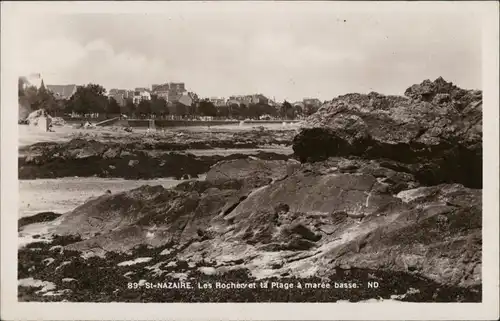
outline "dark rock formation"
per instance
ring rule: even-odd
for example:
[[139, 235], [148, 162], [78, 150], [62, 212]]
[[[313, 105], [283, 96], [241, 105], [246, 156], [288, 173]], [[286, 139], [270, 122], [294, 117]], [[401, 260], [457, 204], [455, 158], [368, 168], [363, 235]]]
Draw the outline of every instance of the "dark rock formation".
[[28, 217], [23, 217], [18, 220], [18, 228], [22, 228], [22, 227], [30, 224], [47, 222], [52, 221], [62, 215], [52, 212], [42, 212]]
[[[211, 166], [222, 160], [241, 159], [251, 156], [236, 153], [228, 156], [197, 156], [187, 153], [166, 152], [162, 153], [131, 149], [126, 145], [118, 143], [107, 143], [94, 140], [74, 139], [69, 142], [56, 144], [48, 143], [41, 143], [33, 145], [25, 152], [27, 156], [19, 157], [19, 179], [70, 177], [76, 176], [83, 177], [95, 176], [102, 177], [117, 177], [129, 179], [147, 179], [161, 177], [173, 177], [179, 179], [187, 176], [196, 177], [207, 172]], [[260, 152], [252, 157], [271, 160], [276, 159], [286, 160], [291, 156], [273, 153]]]
[[[296, 134], [295, 130], [268, 130], [264, 131], [250, 130], [245, 130], [232, 132], [223, 130], [219, 131], [213, 130], [209, 133], [206, 132], [178, 131], [153, 132], [146, 136], [142, 133], [126, 133], [116, 132], [112, 135], [105, 132], [94, 131], [87, 133], [78, 133], [74, 138], [73, 147], [79, 147], [90, 146], [84, 141], [96, 141], [101, 143], [112, 144], [119, 147], [118, 152], [121, 148], [129, 150], [182, 151], [186, 150], [211, 149], [219, 148], [228, 149], [257, 148], [271, 145], [286, 146], [290, 146], [293, 138]], [[28, 148], [24, 147], [20, 149], [21, 154], [29, 150], [32, 154], [38, 148], [56, 148], [59, 143], [46, 142], [34, 144]]]
[[458, 87], [449, 82], [446, 82], [441, 76], [433, 82], [429, 80], [425, 80], [421, 84], [413, 85], [405, 91], [405, 96], [417, 101], [422, 101], [431, 102], [436, 105], [447, 105], [451, 104], [451, 107], [461, 112], [466, 107], [472, 103], [482, 100], [482, 95], [481, 91], [477, 91], [465, 90]]
[[213, 166], [207, 174], [206, 180], [215, 182], [227, 180], [228, 178], [243, 180], [247, 186], [257, 187], [269, 184], [274, 180], [282, 179], [300, 167], [300, 163], [295, 160], [278, 160], [265, 162], [258, 158], [254, 157], [250, 157], [242, 159], [222, 161]]
[[[169, 244], [175, 244], [176, 260], [191, 262], [210, 261], [219, 266], [233, 265], [250, 270], [253, 275], [265, 274], [276, 278], [283, 274], [301, 278], [309, 276], [327, 277], [335, 267], [342, 269], [367, 269], [416, 276], [447, 286], [471, 289], [481, 285], [481, 192], [454, 183], [421, 188], [413, 175], [392, 169], [374, 160], [332, 158], [326, 161], [304, 164], [286, 174], [286, 166], [279, 161], [264, 161], [260, 160], [223, 162], [211, 168], [206, 181], [186, 182], [172, 189], [165, 189], [160, 186], [147, 186], [116, 194], [105, 194], [86, 203], [60, 218], [61, 222], [50, 230], [57, 235], [76, 236], [83, 238], [66, 246], [63, 250], [82, 252], [86, 255], [114, 255], [113, 251], [132, 253], [137, 246], [164, 248]], [[269, 179], [255, 179], [248, 183], [257, 168], [266, 168]], [[240, 171], [245, 166], [249, 166], [247, 171]]]
[[457, 182], [473, 188], [482, 188], [482, 91], [463, 90], [439, 78], [433, 82], [426, 80], [421, 84], [410, 87], [405, 93], [408, 97], [388, 96], [372, 93], [367, 95], [351, 94], [338, 97], [307, 119], [304, 130], [294, 138], [294, 152], [302, 162], [322, 160], [332, 156], [357, 156], [367, 159], [390, 159], [406, 171], [414, 174], [417, 180], [426, 185]]

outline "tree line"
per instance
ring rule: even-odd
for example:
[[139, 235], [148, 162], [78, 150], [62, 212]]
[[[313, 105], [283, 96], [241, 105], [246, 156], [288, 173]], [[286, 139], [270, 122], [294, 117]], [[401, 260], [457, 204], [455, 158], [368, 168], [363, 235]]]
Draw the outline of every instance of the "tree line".
[[299, 106], [293, 106], [285, 100], [279, 108], [263, 103], [220, 106], [216, 107], [213, 103], [207, 100], [201, 100], [192, 104], [190, 107], [179, 102], [169, 103], [164, 99], [153, 95], [151, 100], [143, 100], [136, 104], [129, 98], [121, 105], [112, 97], [107, 97], [105, 88], [97, 84], [89, 84], [77, 87], [76, 92], [68, 99], [59, 99], [43, 85], [38, 89], [32, 86], [26, 86], [21, 77], [19, 83], [19, 102], [20, 108], [26, 109], [30, 112], [39, 109], [45, 109], [51, 116], [66, 116], [72, 114], [77, 114], [83, 117], [90, 114], [96, 114], [108, 116], [125, 115], [136, 118], [163, 117], [169, 115], [184, 117], [208, 116], [213, 117], [242, 119], [251, 118], [259, 118], [266, 115], [273, 118], [293, 119], [302, 116], [306, 116], [316, 111], [311, 107], [303, 109]]
[[182, 117], [203, 116], [223, 118], [232, 118], [241, 119], [252, 118], [256, 119], [266, 115], [272, 118], [279, 118], [294, 119], [303, 114], [300, 108], [294, 107], [286, 101], [278, 108], [263, 103], [251, 104], [247, 105], [243, 104], [235, 104], [220, 106], [216, 106], [208, 100], [200, 100], [189, 107], [179, 102], [172, 103], [168, 104], [163, 98], [158, 98], [153, 95], [151, 100], [142, 100], [137, 106], [130, 100], [126, 100], [125, 105], [122, 109], [122, 114], [130, 115], [141, 118], [146, 118], [152, 115], [159, 117], [170, 115], [174, 115]]

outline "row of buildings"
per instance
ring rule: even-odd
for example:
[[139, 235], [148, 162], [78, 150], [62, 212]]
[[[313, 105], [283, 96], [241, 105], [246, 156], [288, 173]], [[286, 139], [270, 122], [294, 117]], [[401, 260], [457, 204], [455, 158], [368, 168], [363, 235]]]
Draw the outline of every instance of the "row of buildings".
[[124, 105], [128, 99], [132, 100], [136, 104], [137, 104], [144, 100], [151, 100], [153, 96], [163, 99], [168, 102], [180, 102], [186, 105], [191, 105], [194, 101], [198, 99], [197, 95], [195, 93], [187, 91], [184, 83], [168, 83], [164, 84], [155, 84], [150, 87], [152, 88], [140, 87], [133, 89], [135, 90], [117, 89], [113, 89], [109, 90], [108, 96], [114, 98], [120, 105]]
[[[127, 100], [132, 100], [134, 104], [138, 104], [144, 100], [151, 100], [153, 96], [164, 99], [168, 103], [174, 103], [179, 102], [189, 107], [200, 100], [197, 94], [187, 91], [184, 83], [171, 82], [162, 84], [153, 84], [151, 88], [139, 87], [133, 90], [121, 89], [110, 89], [108, 93], [108, 97], [112, 97], [122, 106], [126, 104]], [[243, 95], [231, 96], [227, 99], [223, 97], [211, 97], [206, 99], [211, 102], [217, 107], [236, 105], [265, 104], [278, 108], [281, 104], [272, 99], [268, 98], [262, 94], [254, 94], [250, 95]], [[46, 85], [45, 87], [55, 95], [58, 99], [69, 99], [77, 91], [77, 85], [72, 84], [68, 85]], [[313, 98], [304, 98], [303, 100], [292, 103], [292, 106], [304, 109], [306, 105], [318, 108], [322, 103], [319, 99]], [[43, 83], [39, 74], [34, 74], [38, 76], [34, 78], [28, 78], [28, 82], [38, 87]]]
[[305, 98], [301, 101], [298, 101], [290, 104], [295, 107], [299, 107], [303, 110], [307, 107], [305, 106], [310, 106], [313, 108], [319, 108], [322, 104], [322, 103], [319, 99], [315, 98]]
[[[109, 97], [112, 97], [121, 105], [125, 104], [127, 99], [131, 99], [136, 104], [143, 100], [151, 100], [153, 96], [164, 99], [168, 103], [180, 102], [189, 106], [200, 100], [200, 99], [196, 93], [187, 91], [186, 88], [185, 83], [172, 83], [158, 84], [154, 84], [149, 88], [135, 88], [135, 90], [115, 89], [111, 89], [108, 94]], [[232, 105], [247, 105], [260, 103], [274, 106], [278, 105], [273, 100], [268, 98], [261, 94], [254, 94], [252, 95], [246, 95], [232, 96], [227, 99], [223, 97], [211, 97], [205, 99], [211, 102], [217, 107]]]

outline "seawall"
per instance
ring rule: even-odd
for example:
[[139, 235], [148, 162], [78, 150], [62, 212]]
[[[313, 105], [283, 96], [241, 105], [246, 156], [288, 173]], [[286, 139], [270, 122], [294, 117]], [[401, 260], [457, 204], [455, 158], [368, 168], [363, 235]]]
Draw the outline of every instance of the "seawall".
[[[213, 120], [209, 121], [195, 120], [160, 120], [155, 120], [155, 127], [177, 127], [200, 126], [212, 126], [231, 125], [235, 125], [240, 123], [240, 121], [234, 120]], [[142, 120], [136, 119], [131, 120], [121, 121], [120, 120], [120, 124], [126, 124], [131, 127], [149, 127], [149, 120], [146, 119]], [[244, 122], [247, 124], [280, 124], [285, 121], [279, 120], [249, 120]], [[299, 122], [295, 120], [286, 120], [287, 123], [293, 122], [294, 123]]]

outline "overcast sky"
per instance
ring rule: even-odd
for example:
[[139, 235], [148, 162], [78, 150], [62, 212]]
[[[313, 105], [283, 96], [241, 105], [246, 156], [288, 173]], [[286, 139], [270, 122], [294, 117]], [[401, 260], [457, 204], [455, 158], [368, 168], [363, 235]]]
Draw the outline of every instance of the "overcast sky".
[[442, 11], [370, 12], [337, 12], [324, 3], [310, 3], [307, 10], [299, 10], [288, 2], [277, 5], [251, 4], [232, 5], [225, 9], [210, 2], [210, 6], [194, 2], [183, 5], [182, 10], [153, 14], [85, 14], [31, 15], [19, 20], [17, 35], [18, 57], [23, 73], [41, 72], [46, 84], [72, 84], [99, 83], [108, 89], [115, 88], [133, 89], [171, 81], [185, 82], [187, 89], [203, 96], [227, 96], [235, 94], [261, 93], [279, 100], [300, 100], [305, 97], [315, 97], [328, 101], [341, 93], [375, 91], [387, 94], [402, 94], [406, 88], [425, 79], [434, 79], [440, 76], [465, 88], [481, 89], [481, 26], [477, 18], [468, 12], [447, 14]]

